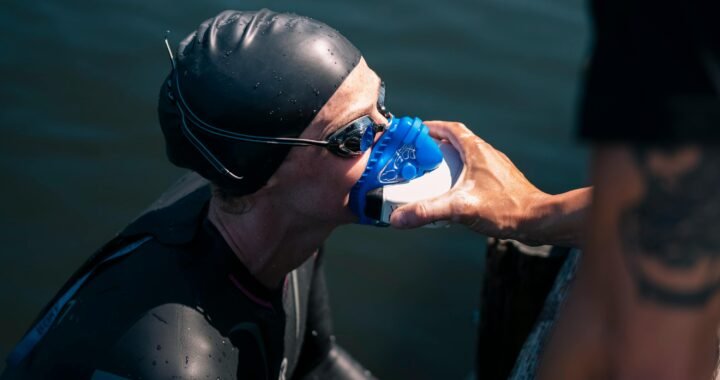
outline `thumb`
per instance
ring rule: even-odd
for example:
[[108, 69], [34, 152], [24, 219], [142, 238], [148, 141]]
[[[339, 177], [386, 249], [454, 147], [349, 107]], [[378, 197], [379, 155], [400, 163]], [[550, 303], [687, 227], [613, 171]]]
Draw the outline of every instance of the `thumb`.
[[415, 228], [440, 220], [449, 220], [453, 217], [452, 213], [451, 200], [450, 194], [446, 194], [439, 197], [401, 206], [392, 212], [390, 222], [393, 227], [401, 229]]

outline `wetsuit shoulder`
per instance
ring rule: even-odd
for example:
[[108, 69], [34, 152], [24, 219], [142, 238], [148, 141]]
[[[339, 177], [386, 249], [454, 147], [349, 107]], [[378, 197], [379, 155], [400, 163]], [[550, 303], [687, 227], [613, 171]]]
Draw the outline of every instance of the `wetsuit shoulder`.
[[258, 326], [253, 323], [251, 315], [240, 308], [231, 308], [239, 324], [231, 331], [216, 327], [217, 314], [209, 313], [200, 306], [204, 294], [194, 277], [198, 268], [198, 260], [193, 260], [191, 253], [151, 240], [128, 256], [101, 269], [83, 287], [61, 312], [55, 323], [22, 365], [8, 370], [3, 379], [68, 378], [79, 379], [141, 379], [206, 378], [236, 378], [238, 373], [251, 375], [242, 378], [266, 379], [266, 363]]
[[233, 334], [232, 341], [214, 328], [202, 311], [180, 304], [167, 304], [154, 307], [134, 323], [118, 340], [99, 364], [94, 376], [101, 379], [100, 374], [111, 374], [132, 379], [182, 379], [199, 377], [214, 379], [236, 378], [240, 372], [244, 378], [259, 379], [266, 378], [262, 355], [262, 342], [258, 328], [248, 322], [245, 334]]
[[[223, 292], [227, 287], [215, 284], [214, 277], [218, 275], [206, 256], [195, 249], [188, 251], [161, 244], [150, 244], [136, 256], [128, 259], [126, 268], [119, 267], [115, 275], [122, 279], [135, 278], [144, 280], [129, 286], [127, 302], [123, 307], [129, 310], [136, 309], [132, 321], [113, 342], [104, 358], [99, 361], [97, 367], [102, 371], [134, 379], [238, 378], [249, 379], [268, 379], [264, 342], [251, 310], [244, 307], [244, 303], [229, 297]], [[207, 301], [209, 296], [235, 301], [227, 303], [222, 312]], [[225, 323], [226, 318], [232, 321], [232, 328]], [[144, 278], [153, 275], [153, 279], [149, 281]]]
[[[227, 288], [216, 284], [213, 278], [218, 275], [208, 263], [206, 257], [194, 257], [198, 252], [184, 252], [176, 248], [158, 244], [157, 248], [148, 244], [146, 253], [155, 257], [142, 260], [138, 254], [138, 263], [127, 262], [128, 268], [118, 268], [116, 275], [122, 278], [132, 278], [138, 275], [137, 270], [156, 274], [151, 284], [139, 283], [128, 290], [131, 297], [124, 307], [137, 310], [120, 335], [111, 338], [108, 343], [112, 342], [106, 355], [98, 361], [94, 377], [107, 373], [134, 379], [186, 379], [190, 378], [229, 379], [269, 379], [265, 345], [260, 326], [251, 309], [246, 307], [242, 299], [229, 298], [224, 292]], [[209, 296], [230, 300], [221, 311], [207, 300]], [[229, 326], [226, 319], [233, 321]]]

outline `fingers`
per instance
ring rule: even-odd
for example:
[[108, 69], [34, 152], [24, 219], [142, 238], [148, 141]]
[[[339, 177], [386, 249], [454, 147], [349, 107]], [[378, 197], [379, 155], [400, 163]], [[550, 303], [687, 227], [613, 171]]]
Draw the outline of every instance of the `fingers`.
[[479, 139], [481, 139], [462, 123], [458, 122], [438, 121], [427, 121], [423, 123], [429, 128], [430, 136], [440, 139], [446, 139], [451, 141], [454, 145], [462, 139], [469, 137], [473, 137]]
[[453, 219], [453, 215], [452, 198], [450, 194], [446, 194], [437, 198], [432, 199], [409, 204], [402, 206], [391, 213], [391, 225], [396, 228], [402, 229], [419, 227], [439, 220], [449, 220]]
[[473, 151], [478, 150], [478, 142], [484, 144], [484, 140], [477, 136], [463, 124], [458, 122], [434, 121], [429, 121], [424, 124], [428, 126], [431, 136], [437, 139], [444, 139], [449, 141], [460, 154], [465, 164], [467, 164], [467, 159], [474, 157]]

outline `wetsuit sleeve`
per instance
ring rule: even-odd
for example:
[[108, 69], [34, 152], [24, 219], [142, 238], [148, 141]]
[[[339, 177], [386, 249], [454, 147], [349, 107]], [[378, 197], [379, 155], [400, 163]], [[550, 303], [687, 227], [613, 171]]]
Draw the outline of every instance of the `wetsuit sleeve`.
[[355, 380], [374, 379], [370, 372], [366, 370], [342, 348], [335, 343], [335, 338], [333, 334], [332, 322], [323, 265], [323, 254], [321, 250], [317, 257], [308, 306], [308, 312], [303, 346], [294, 378], [299, 379]]

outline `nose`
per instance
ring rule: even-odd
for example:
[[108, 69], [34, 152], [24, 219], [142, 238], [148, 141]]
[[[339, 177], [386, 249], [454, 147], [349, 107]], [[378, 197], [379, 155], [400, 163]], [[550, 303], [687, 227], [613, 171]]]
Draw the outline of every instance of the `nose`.
[[370, 116], [375, 124], [374, 128], [376, 132], [384, 132], [388, 128], [391, 121], [393, 117], [392, 114], [386, 111], [383, 112], [379, 109]]

